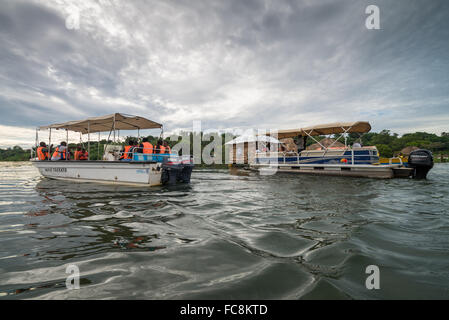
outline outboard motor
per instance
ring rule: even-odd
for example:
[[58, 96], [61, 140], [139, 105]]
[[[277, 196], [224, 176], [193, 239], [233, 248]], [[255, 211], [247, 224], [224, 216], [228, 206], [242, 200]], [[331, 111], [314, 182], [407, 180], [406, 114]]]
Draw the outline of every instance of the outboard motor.
[[420, 149], [410, 153], [408, 161], [408, 166], [414, 169], [412, 173], [412, 177], [416, 179], [426, 179], [428, 172], [433, 168], [434, 164], [433, 156], [430, 150]]
[[179, 179], [180, 173], [182, 172], [183, 166], [181, 162], [176, 160], [171, 157], [169, 158], [164, 160], [162, 164], [161, 183], [164, 185], [174, 185]]
[[185, 183], [190, 183], [191, 174], [193, 169], [194, 165], [193, 157], [187, 156], [183, 156], [182, 158], [182, 162], [181, 162], [183, 166], [182, 170], [179, 175], [178, 177], [178, 181]]

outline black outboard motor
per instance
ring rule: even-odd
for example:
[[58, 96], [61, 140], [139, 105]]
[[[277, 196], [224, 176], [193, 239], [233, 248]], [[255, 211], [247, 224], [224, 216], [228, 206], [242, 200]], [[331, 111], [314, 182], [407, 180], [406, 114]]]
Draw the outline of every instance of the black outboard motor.
[[412, 177], [416, 179], [426, 179], [428, 172], [433, 168], [434, 164], [433, 156], [430, 150], [420, 149], [410, 153], [408, 161], [408, 166], [414, 169], [412, 173]]
[[181, 171], [182, 173], [183, 166], [180, 162], [176, 161], [177, 162], [169, 161], [168, 159], [164, 159], [164, 161], [162, 164], [161, 183], [164, 185], [174, 185], [178, 181]]
[[194, 166], [194, 162], [192, 157], [188, 156], [188, 158], [187, 159], [184, 155], [183, 157], [182, 163], [183, 167], [181, 172], [178, 176], [178, 181], [182, 182], [183, 183], [190, 183], [190, 180], [192, 172]]

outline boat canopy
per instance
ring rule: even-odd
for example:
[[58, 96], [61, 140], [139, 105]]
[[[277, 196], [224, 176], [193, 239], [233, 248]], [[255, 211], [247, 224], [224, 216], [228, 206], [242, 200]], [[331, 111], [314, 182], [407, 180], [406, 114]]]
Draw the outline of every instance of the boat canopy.
[[162, 128], [162, 125], [158, 123], [139, 116], [127, 115], [120, 113], [114, 113], [114, 114], [90, 118], [83, 120], [73, 121], [45, 126], [38, 127], [41, 130], [54, 128], [55, 129], [63, 129], [71, 131], [80, 132], [84, 134], [88, 133], [105, 132], [113, 130], [130, 130], [147, 129]]
[[247, 135], [242, 135], [233, 140], [232, 140], [224, 144], [227, 145], [231, 145], [243, 143], [262, 142], [272, 143], [276, 144], [280, 144], [281, 142], [275, 138], [264, 135], [263, 136]]
[[[355, 122], [342, 122], [326, 124], [319, 125], [297, 129], [281, 130], [277, 131], [278, 137], [279, 139], [288, 138], [292, 138], [298, 136], [314, 136], [334, 134], [353, 133], [366, 133], [371, 130], [371, 126], [369, 122], [361, 121]], [[269, 133], [266, 135], [270, 135]]]

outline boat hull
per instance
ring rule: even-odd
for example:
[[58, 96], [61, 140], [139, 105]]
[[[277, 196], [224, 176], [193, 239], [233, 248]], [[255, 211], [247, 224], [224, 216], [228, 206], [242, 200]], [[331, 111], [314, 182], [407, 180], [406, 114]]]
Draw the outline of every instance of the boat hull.
[[92, 182], [112, 184], [135, 185], [154, 186], [161, 185], [162, 164], [154, 162], [131, 162], [109, 161], [31, 161], [43, 176], [48, 178], [62, 180], [82, 182]]
[[389, 165], [334, 165], [304, 164], [252, 164], [250, 168], [266, 174], [273, 174], [277, 172], [320, 175], [335, 176], [362, 177], [384, 179], [390, 179], [398, 177], [407, 177], [411, 175], [412, 169], [402, 168], [398, 172], [399, 166], [395, 165], [387, 166]]

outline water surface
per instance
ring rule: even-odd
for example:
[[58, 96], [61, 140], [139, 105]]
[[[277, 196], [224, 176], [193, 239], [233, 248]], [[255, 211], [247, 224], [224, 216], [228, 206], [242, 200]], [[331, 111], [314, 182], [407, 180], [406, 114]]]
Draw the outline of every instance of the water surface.
[[[426, 181], [404, 180], [378, 180], [336, 177], [322, 177], [288, 174], [265, 176], [243, 172], [231, 175], [228, 170], [198, 170], [193, 173], [191, 184], [171, 187], [129, 187], [67, 182], [45, 179], [28, 163], [0, 163], [0, 299], [274, 299], [449, 299], [449, 165], [437, 164]], [[66, 290], [66, 267], [72, 264], [79, 266], [81, 277], [81, 290]], [[377, 265], [380, 270], [380, 290], [368, 290], [365, 286], [367, 265]]]

